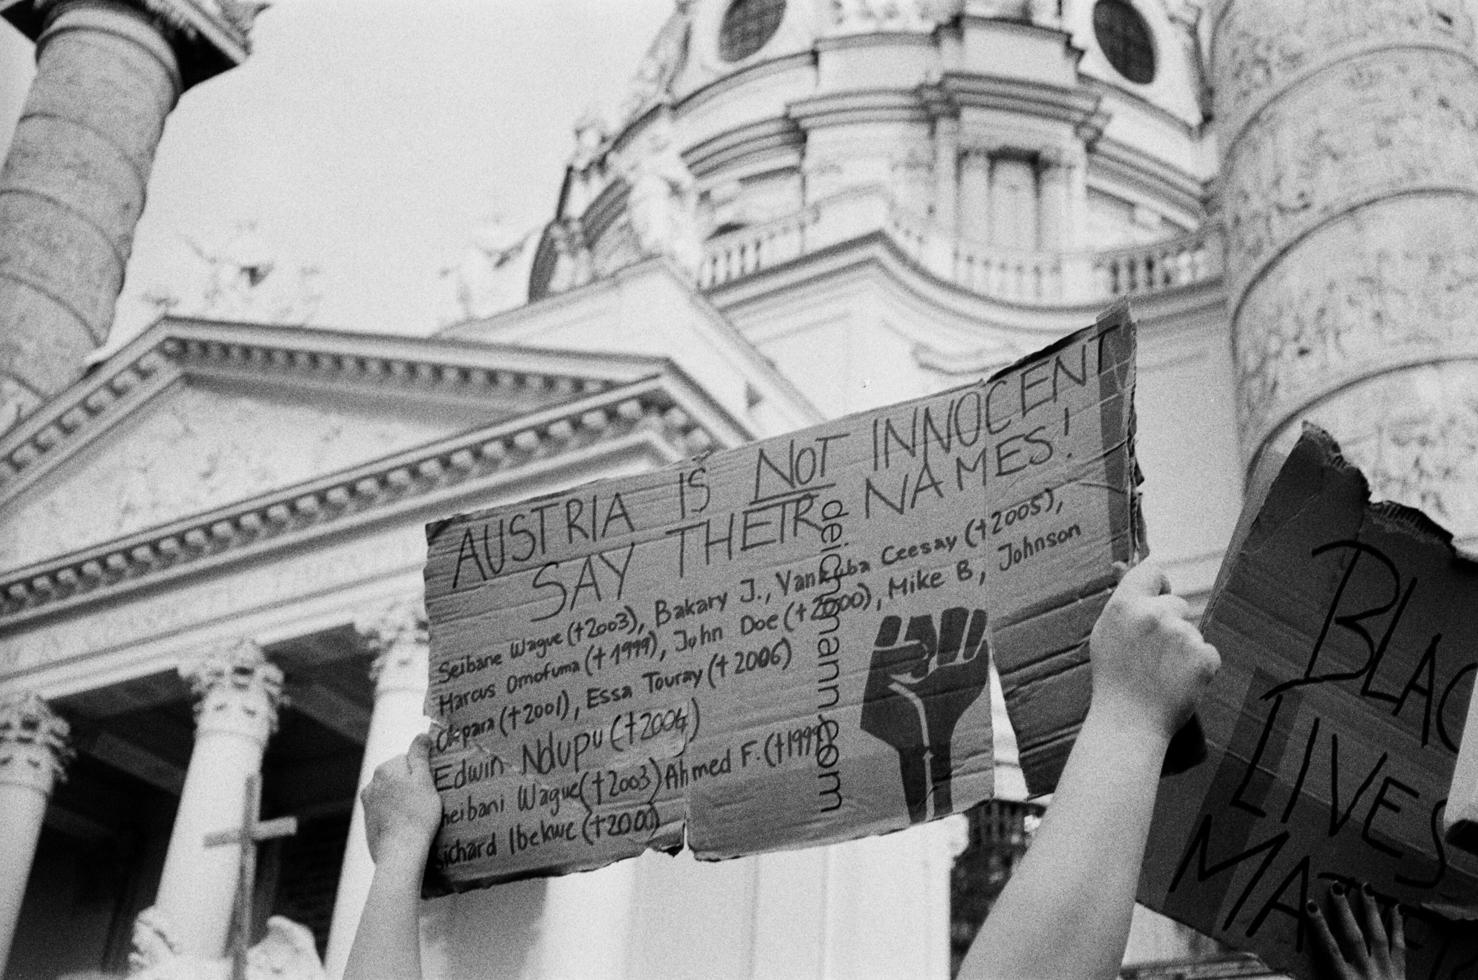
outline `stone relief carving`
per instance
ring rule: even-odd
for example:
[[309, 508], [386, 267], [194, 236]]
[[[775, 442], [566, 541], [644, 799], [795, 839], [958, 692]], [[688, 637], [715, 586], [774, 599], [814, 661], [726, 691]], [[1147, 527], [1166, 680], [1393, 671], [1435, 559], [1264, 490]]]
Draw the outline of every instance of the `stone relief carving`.
[[1216, 116], [1225, 122], [1224, 132], [1237, 133], [1249, 113], [1257, 111], [1263, 101], [1291, 77], [1318, 64], [1334, 61], [1346, 55], [1348, 46], [1403, 40], [1444, 43], [1467, 50], [1474, 40], [1473, 24], [1462, 0], [1321, 0], [1288, 4], [1282, 0], [1228, 3], [1213, 38]]
[[0, 522], [0, 567], [14, 567], [118, 537], [359, 463], [448, 434], [454, 420], [439, 424], [403, 415], [346, 409], [341, 401], [336, 412], [309, 404], [296, 404], [186, 385], [159, 397], [160, 406], [140, 409], [140, 418], [112, 434], [106, 445], [81, 453], [69, 466], [9, 510]]
[[0, 377], [0, 434], [3, 434], [41, 405], [43, 400], [33, 389], [18, 378], [8, 377]]
[[1344, 209], [1386, 194], [1422, 187], [1468, 187], [1478, 194], [1478, 72], [1472, 64], [1441, 53], [1400, 51], [1337, 67], [1327, 82], [1305, 84], [1269, 108], [1228, 152], [1224, 198], [1227, 216], [1228, 267], [1233, 275], [1233, 306], [1244, 285], [1283, 243]]
[[876, 31], [922, 31], [930, 29], [942, 19], [949, 17], [960, 4], [946, 0], [832, 0], [831, 5], [833, 23], [838, 33], [858, 33]]
[[1376, 205], [1344, 218], [1296, 246], [1270, 274], [1249, 291], [1233, 325], [1233, 350], [1237, 369], [1239, 426], [1245, 451], [1254, 450], [1278, 419], [1356, 377], [1372, 373], [1400, 359], [1453, 357], [1478, 352], [1470, 325], [1478, 321], [1478, 247], [1471, 230], [1478, 225], [1478, 199], [1447, 196], [1427, 199], [1402, 198]]

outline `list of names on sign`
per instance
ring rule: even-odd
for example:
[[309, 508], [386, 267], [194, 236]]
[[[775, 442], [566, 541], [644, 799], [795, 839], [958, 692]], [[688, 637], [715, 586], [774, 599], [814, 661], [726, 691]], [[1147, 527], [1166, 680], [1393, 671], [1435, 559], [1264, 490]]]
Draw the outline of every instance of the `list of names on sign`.
[[1126, 400], [1124, 356], [1133, 351], [1132, 324], [1122, 311], [983, 382], [644, 474], [442, 521], [428, 527], [426, 598], [433, 640], [427, 712], [434, 719], [432, 773], [443, 800], [443, 820], [432, 855], [440, 887], [459, 889], [522, 876], [594, 868], [648, 849], [690, 848], [700, 857], [719, 858], [882, 833], [965, 809], [992, 795], [989, 596], [1081, 595], [1103, 577], [1123, 536], [1134, 466], [1105, 465], [1105, 446], [1124, 446], [1124, 432], [1104, 429], [1106, 389]]

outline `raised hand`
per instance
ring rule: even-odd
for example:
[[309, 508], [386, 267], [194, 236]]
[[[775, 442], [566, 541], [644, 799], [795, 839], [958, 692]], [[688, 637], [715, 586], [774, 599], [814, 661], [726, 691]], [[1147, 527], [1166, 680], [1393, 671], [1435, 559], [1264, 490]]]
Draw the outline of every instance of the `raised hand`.
[[1169, 582], [1158, 566], [1145, 562], [1127, 570], [1094, 627], [1089, 641], [1092, 666], [1092, 709], [1111, 718], [1118, 725], [1143, 730], [1144, 734], [1168, 739], [1191, 717], [1196, 704], [1220, 666], [1219, 652], [1202, 638], [1185, 600], [1169, 593]]
[[898, 751], [903, 788], [911, 823], [919, 823], [952, 812], [952, 736], [961, 717], [988, 686], [989, 668], [985, 610], [951, 607], [938, 615], [926, 614], [911, 616], [905, 629], [901, 616], [889, 615], [880, 622], [864, 696], [860, 727]]
[[1314, 933], [1316, 950], [1321, 962], [1321, 976], [1330, 980], [1405, 980], [1405, 943], [1403, 917], [1399, 906], [1393, 906], [1390, 913], [1390, 929], [1386, 928], [1380, 909], [1368, 884], [1361, 886], [1358, 900], [1364, 925], [1362, 930], [1348, 899], [1346, 886], [1337, 883], [1329, 889], [1328, 903], [1334, 924], [1333, 930], [1316, 902], [1310, 901], [1306, 908], [1306, 915]]
[[441, 803], [429, 770], [429, 740], [425, 734], [414, 737], [406, 754], [389, 760], [378, 767], [371, 782], [362, 792], [367, 842], [372, 857], [378, 864], [387, 848], [405, 848], [418, 853], [423, 861], [441, 819]]

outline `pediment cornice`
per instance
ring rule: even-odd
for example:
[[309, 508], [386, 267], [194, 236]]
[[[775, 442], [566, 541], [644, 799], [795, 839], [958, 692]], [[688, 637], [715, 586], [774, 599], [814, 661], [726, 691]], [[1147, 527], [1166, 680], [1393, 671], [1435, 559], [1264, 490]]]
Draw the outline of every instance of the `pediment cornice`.
[[166, 318], [96, 367], [87, 376], [0, 437], [0, 505], [92, 438], [98, 435], [181, 377], [237, 379], [256, 385], [277, 385], [311, 391], [356, 389], [428, 403], [503, 404], [525, 409], [582, 397], [670, 370], [662, 359], [615, 354], [583, 354], [504, 345], [199, 320]]
[[681, 374], [618, 384], [552, 408], [476, 430], [233, 505], [6, 573], [0, 580], [0, 627], [55, 614], [94, 600], [246, 558], [276, 547], [300, 545], [315, 537], [390, 520], [474, 493], [494, 495], [544, 469], [579, 466], [582, 461], [644, 441], [661, 457], [673, 460], [745, 440], [751, 435], [690, 387]]

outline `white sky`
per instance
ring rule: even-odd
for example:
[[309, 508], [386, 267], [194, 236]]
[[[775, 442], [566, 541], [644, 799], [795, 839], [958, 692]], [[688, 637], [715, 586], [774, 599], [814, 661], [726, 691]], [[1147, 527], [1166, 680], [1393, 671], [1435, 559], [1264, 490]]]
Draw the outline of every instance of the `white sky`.
[[[256, 23], [253, 55], [242, 65], [186, 93], [166, 124], [112, 340], [141, 329], [150, 313], [137, 297], [149, 287], [168, 283], [184, 249], [182, 235], [204, 243], [224, 241], [238, 223], [252, 219], [280, 261], [321, 267], [324, 300], [313, 322], [321, 326], [417, 334], [434, 330], [451, 294], [437, 272], [465, 248], [475, 224], [497, 212], [518, 228], [544, 222], [551, 217], [577, 117], [590, 102], [617, 102], [652, 36], [673, 7], [672, 0], [277, 0]], [[0, 21], [0, 147], [8, 144], [32, 71], [34, 48], [9, 25]]]

